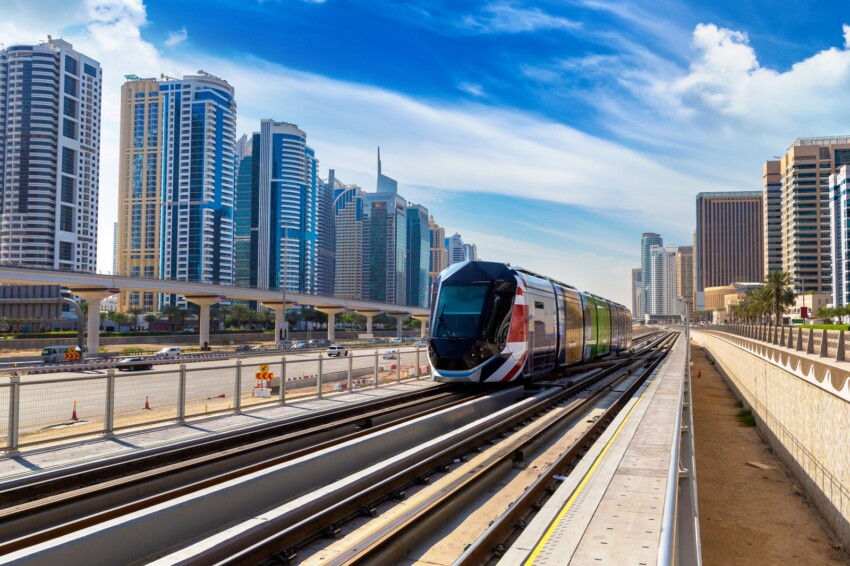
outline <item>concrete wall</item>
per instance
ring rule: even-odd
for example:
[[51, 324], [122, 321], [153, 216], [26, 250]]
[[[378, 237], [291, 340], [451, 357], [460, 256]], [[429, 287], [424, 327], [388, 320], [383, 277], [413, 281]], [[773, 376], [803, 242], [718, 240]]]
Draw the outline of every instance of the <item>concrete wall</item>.
[[692, 334], [694, 341], [705, 347], [718, 368], [739, 396], [756, 416], [757, 426], [776, 454], [795, 476], [811, 500], [824, 516], [845, 548], [850, 547], [850, 367], [837, 368], [831, 360], [803, 356], [791, 349], [721, 332], [694, 330]]

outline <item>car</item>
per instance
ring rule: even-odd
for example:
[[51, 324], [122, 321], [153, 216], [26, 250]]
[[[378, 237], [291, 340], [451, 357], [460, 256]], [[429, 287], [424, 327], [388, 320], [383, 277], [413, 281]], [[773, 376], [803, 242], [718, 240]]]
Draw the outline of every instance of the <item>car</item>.
[[250, 351], [256, 352], [260, 352], [265, 351], [267, 349], [265, 345], [259, 344], [260, 345], [256, 345], [250, 346]]
[[326, 339], [314, 339], [309, 341], [309, 347], [314, 348], [316, 348], [325, 347], [330, 345], [330, 341]]
[[400, 338], [391, 338], [387, 340], [387, 343], [396, 344], [398, 344], [402, 342], [402, 339]]
[[419, 348], [426, 347], [428, 346], [428, 342], [425, 340], [419, 340], [414, 343], [415, 348], [416, 347]]
[[181, 349], [177, 347], [166, 347], [158, 351], [155, 355], [162, 357], [171, 358], [178, 357], [181, 353]]
[[347, 348], [345, 346], [337, 345], [332, 345], [328, 347], [327, 353], [328, 357], [333, 357], [348, 356], [349, 353]]
[[397, 359], [398, 357], [398, 350], [393, 349], [391, 350], [385, 350], [382, 355], [383, 360], [384, 359]]
[[126, 370], [127, 371], [136, 371], [153, 370], [153, 363], [149, 357], [127, 357], [118, 361], [115, 366], [120, 371]]
[[307, 347], [307, 343], [303, 341], [299, 340], [297, 341], [296, 341], [292, 344], [291, 349], [306, 349]]

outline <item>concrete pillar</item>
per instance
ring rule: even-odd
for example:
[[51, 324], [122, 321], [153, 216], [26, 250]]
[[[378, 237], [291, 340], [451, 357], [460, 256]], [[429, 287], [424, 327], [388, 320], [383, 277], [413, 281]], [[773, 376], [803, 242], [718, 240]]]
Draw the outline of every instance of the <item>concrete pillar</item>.
[[397, 332], [396, 337], [400, 340], [403, 336], [403, 321], [410, 315], [406, 314], [392, 314], [391, 316], [396, 320]]
[[202, 349], [206, 343], [208, 346], [210, 337], [210, 306], [218, 303], [226, 297], [217, 296], [184, 296], [187, 301], [198, 305], [200, 310], [199, 325], [199, 345]]
[[74, 289], [70, 289], [72, 293], [86, 300], [88, 304], [86, 316], [87, 326], [87, 355], [82, 357], [98, 357], [99, 353], [100, 301], [116, 293], [105, 289], [88, 289], [82, 290]]
[[370, 336], [374, 335], [373, 334], [373, 319], [375, 315], [373, 314], [366, 314], [366, 333]]
[[335, 318], [337, 314], [345, 311], [345, 309], [341, 307], [316, 307], [317, 311], [327, 314], [328, 318], [328, 328], [327, 332], [328, 340], [332, 342], [335, 340]]
[[419, 320], [421, 325], [420, 328], [420, 337], [424, 339], [428, 333], [428, 324], [430, 320], [430, 315], [412, 315], [412, 318]]

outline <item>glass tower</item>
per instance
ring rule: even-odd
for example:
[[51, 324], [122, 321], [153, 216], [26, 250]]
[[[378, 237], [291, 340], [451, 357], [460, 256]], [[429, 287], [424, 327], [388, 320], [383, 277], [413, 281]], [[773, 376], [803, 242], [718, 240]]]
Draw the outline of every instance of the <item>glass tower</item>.
[[425, 307], [429, 305], [429, 292], [428, 279], [430, 264], [430, 235], [428, 210], [423, 205], [409, 204], [407, 210], [407, 280], [406, 284], [407, 298], [407, 305]]

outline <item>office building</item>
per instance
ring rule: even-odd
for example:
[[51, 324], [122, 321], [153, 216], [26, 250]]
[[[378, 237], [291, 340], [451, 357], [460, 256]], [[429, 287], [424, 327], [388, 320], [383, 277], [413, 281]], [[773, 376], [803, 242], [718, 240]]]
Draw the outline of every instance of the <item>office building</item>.
[[721, 192], [699, 193], [696, 198], [696, 235], [694, 257], [696, 275], [695, 286], [696, 292], [704, 292], [706, 288], [728, 285], [733, 282], [758, 282], [764, 280], [763, 211], [763, 194], [757, 190], [736, 192]]
[[[240, 282], [246, 280], [262, 289], [280, 289], [285, 284], [288, 291], [317, 294], [318, 257], [319, 193], [317, 170], [318, 163], [311, 148], [306, 145], [306, 134], [294, 124], [263, 119], [258, 133], [252, 135], [249, 150], [246, 143], [238, 152], [245, 155], [240, 162], [236, 194], [237, 210], [236, 241], [240, 253], [237, 268]], [[238, 264], [247, 263], [247, 268]]]
[[334, 296], [341, 298], [358, 300], [363, 298], [363, 190], [357, 185], [346, 185], [333, 176], [333, 204], [335, 227], [335, 263]]
[[677, 246], [671, 244], [666, 247], [655, 245], [650, 248], [650, 283], [648, 289], [649, 303], [647, 307], [649, 315], [663, 315], [667, 316], [681, 314], [681, 303], [678, 299], [677, 290]]
[[641, 271], [642, 295], [640, 303], [641, 310], [635, 314], [639, 317], [649, 313], [649, 287], [651, 283], [652, 272], [651, 269], [651, 255], [650, 251], [653, 246], [663, 246], [663, 239], [658, 233], [643, 233], [641, 241]]
[[440, 273], [448, 267], [448, 251], [445, 242], [445, 229], [437, 224], [434, 220], [433, 216], [429, 217], [430, 250], [429, 282], [428, 280], [429, 293], [435, 279]]
[[[234, 282], [234, 209], [236, 141], [235, 137], [236, 107], [233, 88], [224, 80], [201, 71], [183, 78], [142, 79], [130, 74], [122, 88], [121, 133], [119, 171], [119, 221], [118, 272], [123, 275], [230, 284]], [[138, 306], [150, 311], [153, 302], [176, 303], [176, 297], [170, 295], [157, 300], [152, 293], [126, 293], [125, 306]]]
[[407, 201], [398, 194], [397, 181], [383, 174], [379, 149], [378, 151], [378, 171], [377, 192], [363, 194], [363, 287], [364, 299], [393, 304], [405, 304], [406, 294], [407, 208]]
[[428, 280], [430, 268], [430, 241], [429, 218], [428, 210], [424, 206], [415, 204], [408, 204], [407, 213], [407, 259], [406, 274], [407, 278], [406, 287], [406, 304], [411, 306], [428, 307], [430, 298]]
[[693, 297], [694, 293], [693, 277], [694, 273], [693, 246], [680, 246], [677, 248], [676, 261], [677, 283], [677, 297], [684, 297], [692, 310], [694, 309]]
[[74, 50], [69, 42], [48, 37], [48, 41], [34, 45], [22, 44], [0, 48], [0, 262], [33, 267], [91, 272], [96, 269], [99, 192], [101, 103], [102, 72], [98, 62]]
[[780, 167], [780, 161], [766, 161], [763, 166], [763, 224], [764, 236], [763, 240], [764, 250], [764, 274], [783, 270], [782, 249], [782, 181]]
[[316, 285], [315, 290], [316, 294], [324, 296], [333, 296], [335, 285], [335, 220], [334, 205], [335, 171], [330, 169], [327, 182], [317, 181], [316, 209], [317, 213], [316, 224], [317, 235], [316, 252]]
[[832, 293], [832, 285], [829, 216], [829, 179], [843, 165], [850, 163], [850, 136], [833, 137], [797, 138], [779, 160], [779, 170], [782, 188], [781, 199], [782, 239], [781, 243], [782, 269], [791, 275], [797, 293], [809, 292]]
[[631, 311], [636, 318], [637, 313], [642, 312], [642, 297], [641, 268], [633, 268], [631, 271], [632, 306]]
[[847, 181], [850, 168], [846, 165], [842, 165], [835, 174], [830, 175], [829, 181], [830, 189], [830, 231], [831, 271], [833, 279], [832, 292], [832, 302], [835, 307], [848, 305], [850, 298], [850, 196], [847, 192]]

